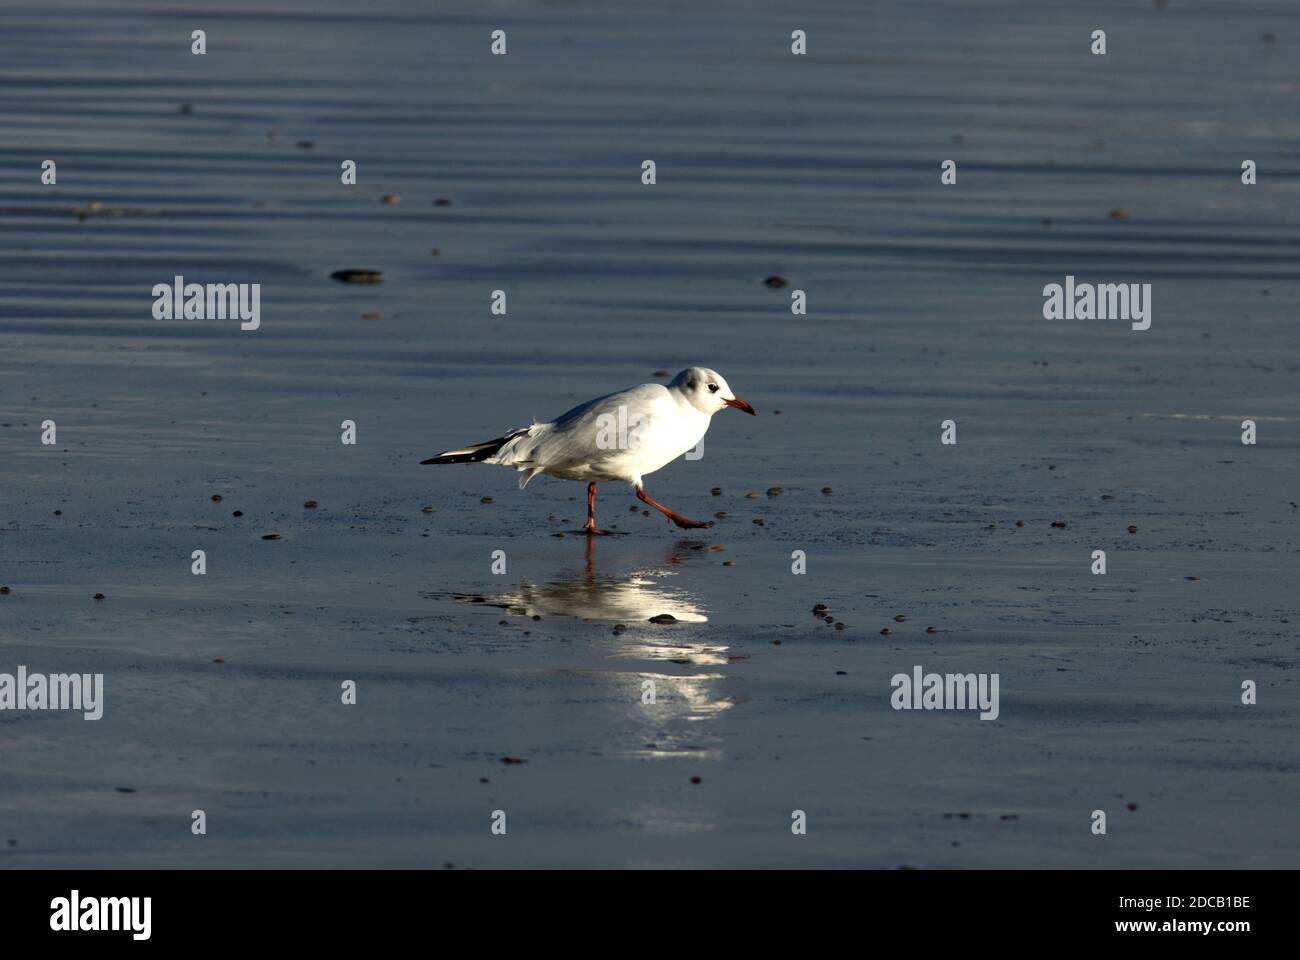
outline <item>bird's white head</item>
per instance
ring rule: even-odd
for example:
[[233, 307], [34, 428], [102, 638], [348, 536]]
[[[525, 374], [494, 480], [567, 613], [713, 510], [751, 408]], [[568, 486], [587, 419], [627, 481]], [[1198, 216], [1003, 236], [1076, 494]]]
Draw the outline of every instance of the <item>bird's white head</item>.
[[670, 382], [668, 389], [679, 393], [684, 399], [701, 412], [711, 415], [727, 407], [736, 408], [752, 415], [756, 415], [750, 404], [736, 397], [723, 377], [711, 369], [699, 367], [691, 367], [682, 371]]

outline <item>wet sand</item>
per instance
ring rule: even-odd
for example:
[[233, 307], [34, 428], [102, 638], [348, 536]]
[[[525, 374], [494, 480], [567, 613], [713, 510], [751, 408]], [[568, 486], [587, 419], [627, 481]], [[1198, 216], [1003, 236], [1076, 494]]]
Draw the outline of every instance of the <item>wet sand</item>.
[[[719, 3], [683, 22], [658, 7], [453, 5], [437, 16], [412, 5], [221, 5], [204, 22], [151, 3], [107, 13], [55, 2], [0, 10], [0, 268], [0, 586], [0, 668], [105, 673], [105, 716], [0, 712], [0, 866], [1293, 867], [1300, 863], [1296, 561], [1300, 254], [1295, 56], [1300, 10], [1277, 3], [1116, 4], [1084, 17], [1044, 4], [889, 3], [872, 7]], [[701, 461], [679, 461], [647, 479], [650, 496], [716, 527], [686, 534], [642, 513], [630, 490], [601, 485], [597, 519], [621, 535], [586, 544], [583, 486], [539, 478], [522, 494], [502, 468], [420, 467], [422, 458], [695, 362], [717, 368], [760, 415], [715, 417]], [[914, 666], [1001, 675], [1001, 716], [892, 711], [890, 677]], [[1066, 277], [1154, 284], [1154, 323], [1043, 320], [1041, 289]], [[263, 324], [152, 319], [150, 288], [179, 274], [197, 282], [261, 282]], [[385, 273], [380, 285], [338, 283], [331, 273], [360, 267]], [[1086, 36], [1100, 24], [1110, 35], [1107, 57], [1089, 56]], [[792, 28], [809, 31], [810, 56], [788, 55]], [[487, 56], [489, 32], [508, 30], [508, 56]], [[58, 160], [58, 186], [40, 186], [39, 161]], [[939, 185], [941, 160], [959, 162], [958, 186]], [[210, 52], [191, 56], [188, 32], [202, 26]], [[809, 316], [790, 315], [794, 288], [808, 290]], [[1243, 158], [1259, 162], [1258, 186], [1239, 183]], [[358, 161], [358, 186], [338, 183], [343, 159]], [[207, 811], [208, 836], [190, 836], [191, 810]], [[509, 291], [508, 316], [488, 313], [496, 288]], [[1243, 418], [1258, 421], [1259, 444], [1239, 443]], [[38, 443], [44, 419], [58, 422], [58, 446]], [[1106, 838], [1088, 831], [1096, 808], [1109, 812]], [[1107, 576], [1089, 574], [1092, 550], [1107, 551]], [[793, 809], [808, 812], [808, 835], [790, 835]], [[207, 551], [208, 575], [190, 575], [192, 550]], [[1259, 704], [1240, 705], [1244, 679], [1259, 683]], [[342, 420], [357, 422], [357, 446], [339, 444]], [[658, 185], [640, 185], [645, 158], [657, 159]], [[488, 832], [495, 809], [507, 811], [508, 836]], [[958, 444], [938, 443], [947, 418], [958, 422]], [[808, 574], [791, 574], [791, 551], [807, 552]], [[352, 679], [358, 704], [339, 704], [340, 682]], [[657, 681], [658, 703], [641, 705], [643, 680]], [[823, 602], [844, 630], [812, 616]]]

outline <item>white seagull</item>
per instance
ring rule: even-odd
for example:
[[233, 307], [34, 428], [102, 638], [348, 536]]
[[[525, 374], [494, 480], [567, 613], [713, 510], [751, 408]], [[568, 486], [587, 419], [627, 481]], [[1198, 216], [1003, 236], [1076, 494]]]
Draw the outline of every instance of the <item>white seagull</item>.
[[709, 368], [691, 367], [679, 373], [666, 387], [656, 383], [645, 384], [588, 401], [550, 421], [515, 430], [499, 438], [439, 454], [421, 464], [484, 463], [512, 466], [521, 472], [520, 489], [538, 474], [588, 482], [586, 533], [590, 535], [606, 533], [595, 526], [594, 513], [596, 482], [620, 480], [634, 486], [638, 498], [681, 528], [707, 528], [713, 524], [691, 520], [647, 497], [641, 479], [696, 447], [705, 434], [713, 414], [729, 406], [756, 415], [750, 404], [735, 397], [724, 378]]

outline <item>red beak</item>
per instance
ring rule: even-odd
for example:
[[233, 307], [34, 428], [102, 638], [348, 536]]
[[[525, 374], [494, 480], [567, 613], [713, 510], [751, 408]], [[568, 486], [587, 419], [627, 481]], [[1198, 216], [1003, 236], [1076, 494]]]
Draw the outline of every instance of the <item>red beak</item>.
[[756, 415], [755, 411], [750, 404], [738, 398], [723, 398], [723, 402], [728, 406], [742, 411], [752, 415]]

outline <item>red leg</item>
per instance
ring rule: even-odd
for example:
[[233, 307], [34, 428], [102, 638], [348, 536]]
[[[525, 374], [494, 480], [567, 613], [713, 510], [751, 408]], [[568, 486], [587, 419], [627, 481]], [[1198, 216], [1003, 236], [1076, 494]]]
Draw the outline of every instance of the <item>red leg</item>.
[[645, 493], [642, 487], [638, 485], [636, 489], [637, 497], [643, 502], [664, 514], [670, 521], [679, 527], [688, 529], [695, 528], [708, 528], [712, 526], [712, 522], [702, 522], [691, 520], [680, 515], [650, 498]]
[[594, 516], [594, 506], [596, 483], [591, 481], [588, 486], [588, 495], [587, 500], [588, 508], [587, 518], [584, 528], [588, 535], [604, 535], [606, 532], [596, 527]]

